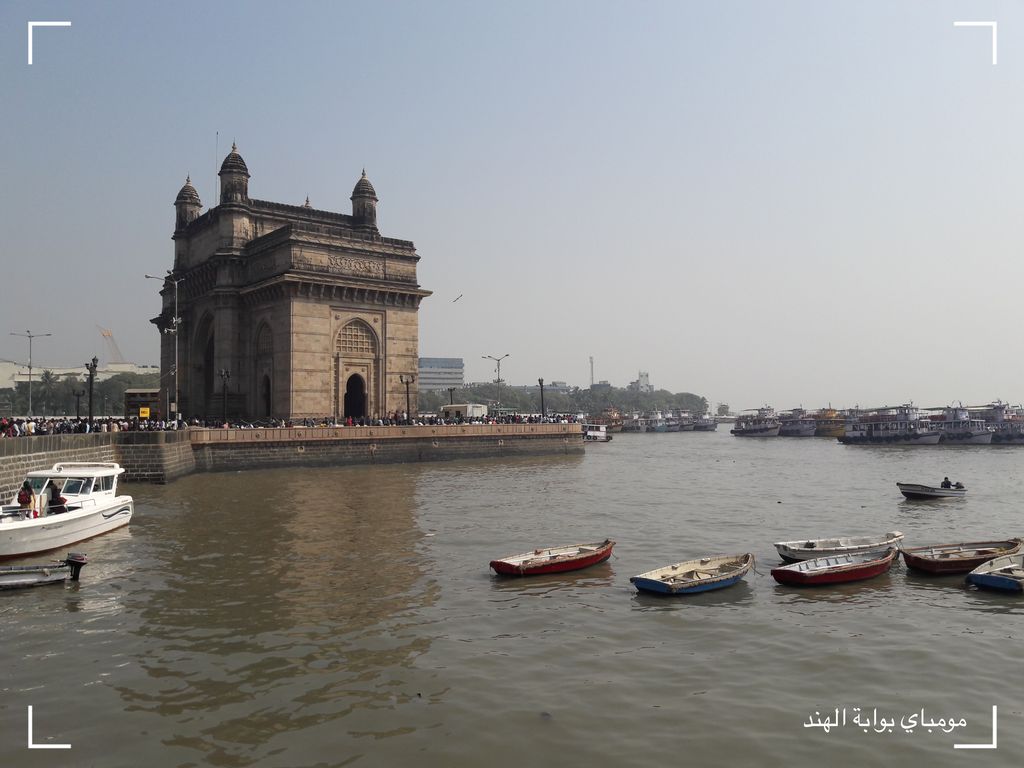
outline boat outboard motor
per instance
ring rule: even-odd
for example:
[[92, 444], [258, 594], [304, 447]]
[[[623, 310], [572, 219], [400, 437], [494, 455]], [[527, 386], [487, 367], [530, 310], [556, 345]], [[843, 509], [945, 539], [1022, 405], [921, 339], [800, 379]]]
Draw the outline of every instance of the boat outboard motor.
[[81, 553], [69, 553], [63, 564], [69, 565], [71, 570], [70, 577], [70, 581], [78, 581], [81, 569], [88, 563], [87, 556]]

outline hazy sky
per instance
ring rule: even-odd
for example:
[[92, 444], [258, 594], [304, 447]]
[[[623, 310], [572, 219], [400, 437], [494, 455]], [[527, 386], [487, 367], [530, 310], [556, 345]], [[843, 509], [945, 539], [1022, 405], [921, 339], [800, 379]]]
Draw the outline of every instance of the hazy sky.
[[[1014, 2], [863, 1], [539, 2], [8, 2], [0, 4], [0, 101], [4, 115], [0, 199], [4, 283], [0, 357], [24, 361], [28, 343], [7, 331], [53, 332], [34, 346], [34, 366], [76, 364], [106, 352], [97, 325], [111, 329], [126, 358], [144, 364], [158, 360], [158, 283], [142, 278], [171, 266], [175, 195], [189, 172], [206, 206], [214, 201], [215, 173], [234, 138], [251, 171], [251, 196], [350, 213], [349, 195], [364, 165], [380, 197], [378, 220], [383, 233], [417, 243], [420, 283], [435, 294], [420, 309], [420, 355], [465, 357], [468, 381], [494, 377], [489, 355], [509, 354], [501, 373], [512, 384], [562, 379], [585, 386], [592, 354], [596, 377], [623, 386], [644, 369], [658, 388], [694, 392], [739, 408], [896, 403], [912, 399], [920, 405], [1024, 399], [1024, 356], [1019, 349], [1024, 139], [1024, 7]], [[27, 66], [27, 22], [70, 19], [72, 28], [36, 30], [33, 66]], [[988, 28], [953, 28], [957, 20], [998, 21], [998, 66], [992, 66]]]

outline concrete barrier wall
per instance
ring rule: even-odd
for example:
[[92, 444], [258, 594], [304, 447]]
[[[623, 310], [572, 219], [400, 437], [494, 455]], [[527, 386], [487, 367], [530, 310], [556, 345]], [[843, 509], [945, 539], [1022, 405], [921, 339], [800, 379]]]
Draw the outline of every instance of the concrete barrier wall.
[[227, 471], [266, 467], [421, 462], [509, 456], [583, 453], [585, 449], [579, 424], [524, 424], [403, 427], [294, 428], [237, 430], [214, 429], [161, 432], [128, 432], [56, 435], [0, 439], [0, 499], [10, 500], [28, 471], [48, 468], [59, 462], [117, 462], [125, 468], [124, 481], [164, 483], [196, 471]]
[[0, 499], [8, 504], [23, 480], [26, 473], [34, 470], [47, 469], [60, 462], [69, 461], [108, 462], [116, 461], [113, 434], [98, 433], [85, 435], [73, 434], [0, 439]]

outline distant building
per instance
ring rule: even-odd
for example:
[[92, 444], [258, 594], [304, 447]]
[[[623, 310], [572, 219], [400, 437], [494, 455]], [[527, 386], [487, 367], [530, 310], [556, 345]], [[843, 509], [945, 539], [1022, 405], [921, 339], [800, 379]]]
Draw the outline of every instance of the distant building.
[[445, 390], [451, 387], [464, 388], [464, 362], [462, 358], [450, 358], [420, 357], [418, 361], [418, 382], [420, 391], [430, 391]]
[[590, 388], [591, 392], [610, 392], [613, 386], [607, 381], [603, 380], [591, 385]]
[[639, 371], [638, 374], [638, 380], [629, 383], [627, 389], [630, 391], [649, 394], [655, 392], [654, 387], [650, 384], [648, 372]]
[[[159, 368], [154, 365], [138, 365], [130, 363], [108, 363], [97, 370], [96, 381], [103, 381], [116, 375], [125, 373], [144, 374], [154, 374], [159, 373]], [[27, 366], [8, 362], [0, 362], [0, 389], [14, 388], [17, 383], [26, 383], [30, 380]], [[32, 381], [38, 384], [44, 371], [49, 371], [59, 378], [71, 376], [78, 380], [84, 381], [87, 377], [88, 373], [84, 365], [78, 366], [62, 367], [34, 364], [32, 371]]]

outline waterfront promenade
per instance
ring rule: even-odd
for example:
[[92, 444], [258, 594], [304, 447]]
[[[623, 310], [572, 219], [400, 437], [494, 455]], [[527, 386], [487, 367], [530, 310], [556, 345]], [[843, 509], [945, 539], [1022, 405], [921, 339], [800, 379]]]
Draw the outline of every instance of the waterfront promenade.
[[247, 429], [201, 428], [164, 431], [42, 435], [0, 441], [0, 497], [10, 497], [28, 471], [47, 468], [60, 461], [115, 461], [126, 468], [125, 481], [165, 483], [195, 472], [232, 471], [276, 467], [334, 466], [573, 454], [585, 452], [581, 424], [572, 423], [516, 424], [485, 424], [340, 427], [292, 427]]

